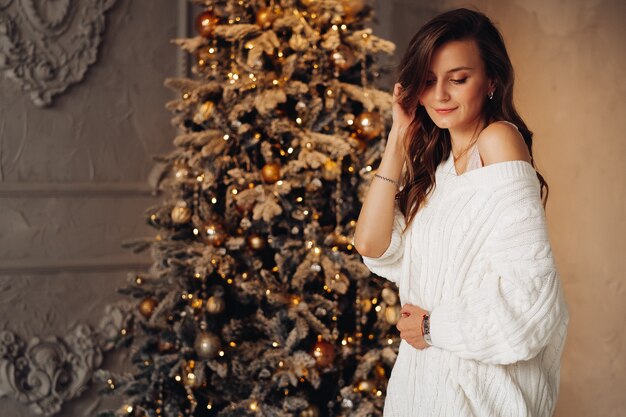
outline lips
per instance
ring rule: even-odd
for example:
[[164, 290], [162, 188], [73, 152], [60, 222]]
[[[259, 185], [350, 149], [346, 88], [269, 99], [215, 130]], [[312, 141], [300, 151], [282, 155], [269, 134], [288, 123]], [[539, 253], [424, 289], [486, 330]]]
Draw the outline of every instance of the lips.
[[448, 109], [435, 109], [436, 112], [440, 114], [447, 114], [455, 110], [457, 108], [450, 108]]

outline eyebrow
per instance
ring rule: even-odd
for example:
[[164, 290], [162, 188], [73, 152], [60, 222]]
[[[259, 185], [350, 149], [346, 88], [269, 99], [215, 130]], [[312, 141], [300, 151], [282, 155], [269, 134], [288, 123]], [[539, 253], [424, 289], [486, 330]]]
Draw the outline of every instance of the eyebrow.
[[[469, 67], [462, 66], [464, 67], [460, 67], [454, 68], [452, 69], [447, 71], [446, 73], [450, 73], [457, 72], [463, 70], [473, 70], [473, 68]], [[433, 72], [429, 70], [430, 75], [431, 74], [435, 74]]]
[[459, 67], [452, 69], [446, 72], [448, 73], [455, 72], [463, 70], [471, 70], [474, 68], [468, 67]]

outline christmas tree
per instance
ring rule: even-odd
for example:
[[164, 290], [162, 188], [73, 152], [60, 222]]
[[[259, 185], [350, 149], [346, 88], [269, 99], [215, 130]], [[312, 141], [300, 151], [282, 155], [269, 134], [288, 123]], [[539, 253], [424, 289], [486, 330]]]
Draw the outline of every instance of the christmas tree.
[[136, 372], [123, 375], [104, 374], [110, 388], [125, 398], [123, 409], [105, 415], [155, 416], [382, 416], [386, 384], [400, 342], [395, 326], [401, 312], [397, 294], [391, 284], [370, 273], [351, 243], [361, 204], [385, 146], [384, 135], [391, 121], [391, 95], [374, 86], [382, 71], [378, 56], [393, 53], [395, 45], [372, 34], [366, 24], [372, 20], [372, 8], [359, 0], [205, 0], [195, 22], [198, 36], [174, 41], [193, 57], [192, 78], [171, 78], [165, 84], [180, 94], [180, 98], [166, 104], [181, 132], [174, 140], [175, 151], [158, 158], [167, 167], [158, 187], [166, 199], [146, 212], [149, 224], [158, 229], [157, 237], [134, 242], [136, 251], [150, 249], [155, 260], [150, 272], [133, 276], [133, 282], [121, 291], [136, 300], [136, 309], [123, 331], [123, 342], [131, 346]]

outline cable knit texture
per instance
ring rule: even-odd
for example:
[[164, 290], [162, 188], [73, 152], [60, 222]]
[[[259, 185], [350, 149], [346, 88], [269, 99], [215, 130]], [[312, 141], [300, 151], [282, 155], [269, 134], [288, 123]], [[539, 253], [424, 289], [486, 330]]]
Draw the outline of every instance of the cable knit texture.
[[363, 257], [364, 262], [372, 272], [398, 284], [401, 303], [415, 304], [431, 312], [430, 326], [433, 345], [423, 350], [415, 349], [403, 340], [387, 388], [384, 417], [409, 417], [466, 416], [547, 417], [553, 414], [558, 393], [560, 364], [569, 318], [551, 248], [540, 193], [540, 184], [533, 167], [525, 161], [506, 161], [475, 168], [457, 176], [451, 153], [436, 171], [436, 187], [406, 232], [401, 234], [406, 220], [396, 206], [391, 242], [380, 258]]

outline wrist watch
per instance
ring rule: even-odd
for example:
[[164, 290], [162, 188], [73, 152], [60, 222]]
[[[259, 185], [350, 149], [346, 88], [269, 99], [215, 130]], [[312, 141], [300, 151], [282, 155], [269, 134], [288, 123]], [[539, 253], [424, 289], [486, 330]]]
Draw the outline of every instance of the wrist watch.
[[423, 337], [425, 341], [428, 345], [432, 345], [431, 337], [430, 332], [430, 316], [428, 313], [423, 315], [422, 326], [422, 331]]

